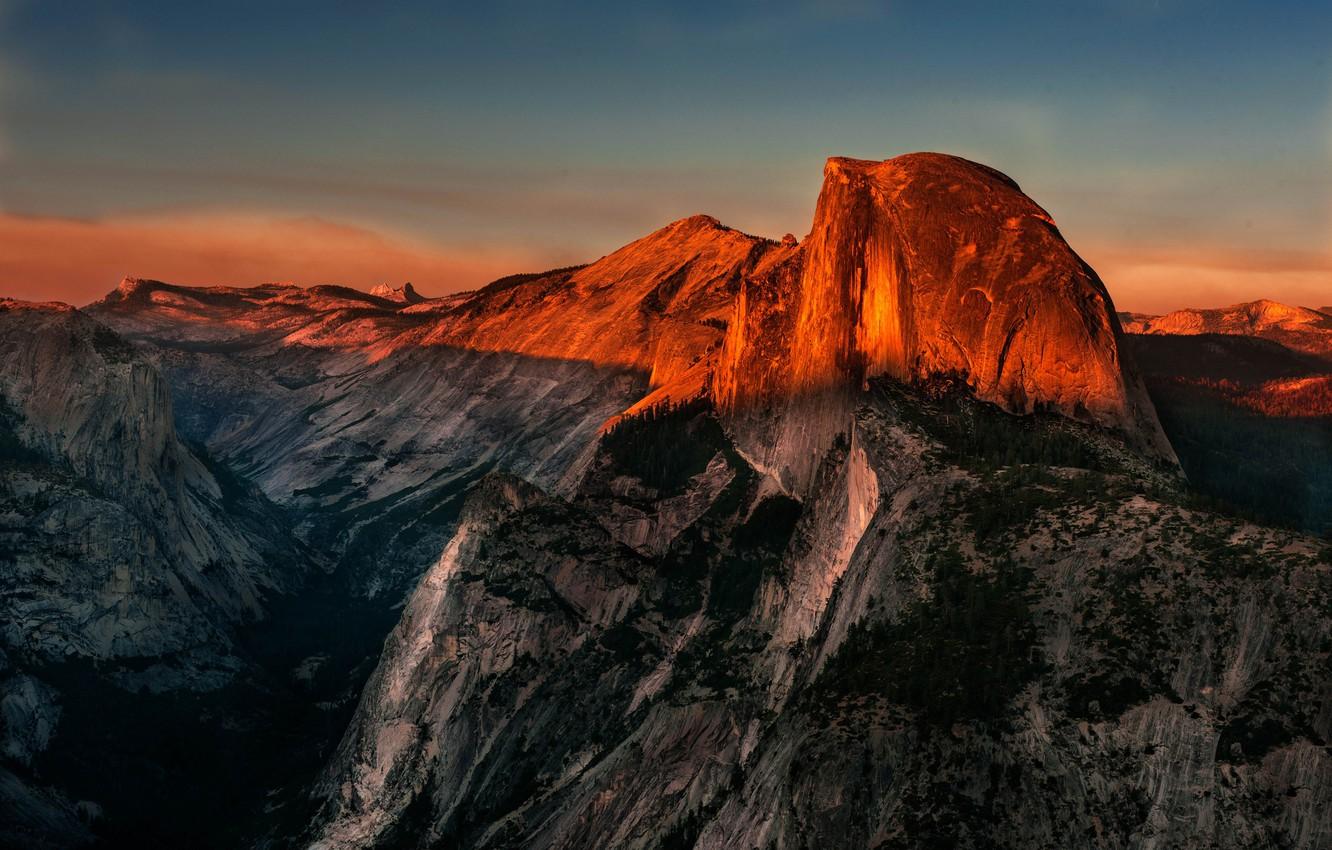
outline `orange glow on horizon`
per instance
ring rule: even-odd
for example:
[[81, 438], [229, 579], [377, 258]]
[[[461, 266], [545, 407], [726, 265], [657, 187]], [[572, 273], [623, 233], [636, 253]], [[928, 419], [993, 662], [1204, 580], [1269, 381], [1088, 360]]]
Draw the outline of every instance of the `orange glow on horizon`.
[[251, 285], [282, 281], [304, 285], [337, 284], [366, 289], [382, 281], [398, 287], [408, 280], [427, 297], [473, 288], [507, 274], [544, 269], [549, 259], [518, 251], [504, 253], [482, 248], [444, 248], [383, 235], [368, 229], [318, 219], [222, 215], [192, 215], [170, 218], [118, 218], [90, 221], [61, 218], [39, 218], [0, 214], [0, 295], [35, 301], [65, 301], [79, 306], [103, 297], [125, 276], [156, 279], [184, 285]]
[[1175, 250], [1144, 250], [1105, 245], [1087, 248], [1072, 246], [1095, 269], [1107, 287], [1118, 310], [1151, 314], [1162, 314], [1185, 308], [1215, 308], [1266, 299], [1292, 306], [1319, 308], [1332, 300], [1332, 255], [1287, 252], [1184, 248]]
[[[173, 217], [120, 217], [98, 220], [23, 216], [0, 213], [0, 295], [35, 301], [56, 300], [81, 305], [103, 297], [126, 275], [186, 285], [248, 285], [284, 281], [301, 285], [338, 284], [367, 290], [379, 282], [399, 286], [409, 280], [427, 298], [473, 288], [503, 276], [589, 261], [620, 246], [587, 251], [588, 256], [555, 256], [532, 250], [474, 245], [443, 247], [323, 219], [229, 214], [189, 214]], [[1218, 307], [1265, 298], [1296, 306], [1320, 307], [1332, 300], [1332, 256], [1200, 249], [1144, 250], [1114, 245], [1074, 246], [1105, 282], [1118, 310], [1162, 315], [1176, 309]]]

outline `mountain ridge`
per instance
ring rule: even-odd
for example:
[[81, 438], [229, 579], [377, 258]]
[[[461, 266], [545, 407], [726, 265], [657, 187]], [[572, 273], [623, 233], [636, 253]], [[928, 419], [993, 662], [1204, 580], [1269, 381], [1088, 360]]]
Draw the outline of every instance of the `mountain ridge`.
[[1126, 332], [1135, 334], [1168, 335], [1227, 334], [1253, 336], [1273, 340], [1293, 350], [1320, 357], [1332, 364], [1332, 315], [1327, 310], [1293, 306], [1268, 299], [1260, 299], [1218, 308], [1186, 308], [1162, 315], [1129, 314], [1125, 326]]
[[[943, 373], [960, 373], [979, 396], [1022, 414], [1043, 405], [1124, 433], [1142, 450], [1171, 462], [1171, 451], [1131, 364], [1120, 361], [1118, 321], [1104, 285], [1063, 241], [1048, 214], [1021, 192], [1015, 181], [988, 167], [942, 154], [918, 153], [879, 162], [830, 158], [810, 238], [775, 241], [745, 234], [703, 214], [679, 219], [587, 265], [505, 279], [474, 291], [408, 305], [316, 288], [298, 292], [282, 287], [216, 290], [200, 296], [235, 298], [259, 313], [247, 318], [243, 310], [215, 315], [261, 327], [279, 343], [364, 351], [376, 361], [408, 348], [442, 346], [580, 361], [645, 373], [650, 393], [624, 412], [711, 394], [729, 419], [741, 423], [749, 407], [801, 403], [792, 397], [814, 393], [826, 410], [809, 420], [796, 415], [786, 427], [800, 435], [766, 463], [801, 484], [849, 411], [831, 395], [847, 399], [877, 373], [912, 380]], [[143, 334], [204, 315], [170, 298], [190, 299], [189, 289], [157, 284], [155, 295], [113, 295], [90, 307]], [[1038, 256], [1054, 266], [1013, 266], [1011, 257]]]

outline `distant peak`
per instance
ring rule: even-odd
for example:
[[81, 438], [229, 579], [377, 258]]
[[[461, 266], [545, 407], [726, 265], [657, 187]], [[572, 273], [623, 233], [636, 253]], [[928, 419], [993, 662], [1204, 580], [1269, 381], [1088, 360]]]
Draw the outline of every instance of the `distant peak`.
[[150, 279], [131, 276], [125, 276], [114, 290], [102, 300], [109, 302], [140, 300], [147, 298], [149, 293], [155, 289], [165, 286], [162, 282]]
[[725, 224], [715, 217], [707, 214], [696, 214], [672, 222], [646, 235], [630, 245], [649, 244], [655, 240], [675, 240], [696, 238], [741, 239], [759, 243], [773, 243], [773, 239], [752, 234]]
[[1325, 334], [1332, 328], [1328, 313], [1305, 307], [1294, 306], [1269, 299], [1259, 299], [1218, 308], [1185, 308], [1157, 317], [1146, 317], [1128, 324], [1125, 329], [1132, 333], [1186, 335], [1207, 333], [1240, 334], [1262, 334], [1270, 332], [1289, 332]]
[[723, 227], [720, 221], [716, 218], [710, 215], [704, 214], [696, 214], [680, 220], [678, 224], [684, 225], [714, 227]]
[[658, 232], [698, 231], [715, 230], [731, 230], [714, 217], [704, 214], [697, 214], [674, 221], [662, 228]]
[[1265, 317], [1280, 317], [1300, 315], [1306, 312], [1305, 308], [1296, 307], [1268, 299], [1260, 299], [1246, 305], [1251, 315]]
[[411, 282], [407, 282], [401, 287], [394, 287], [385, 283], [375, 285], [370, 291], [370, 295], [388, 300], [406, 304], [414, 304], [426, 300], [414, 288]]

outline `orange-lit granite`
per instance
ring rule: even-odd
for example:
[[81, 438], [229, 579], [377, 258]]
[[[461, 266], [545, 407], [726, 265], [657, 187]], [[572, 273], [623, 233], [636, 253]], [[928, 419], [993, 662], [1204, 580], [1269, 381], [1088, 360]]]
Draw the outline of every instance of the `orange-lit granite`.
[[1139, 379], [1120, 362], [1117, 319], [1104, 285], [1063, 240], [1049, 215], [1000, 172], [957, 157], [921, 152], [881, 162], [830, 158], [810, 235], [800, 248], [750, 277], [738, 298], [714, 385], [718, 400], [735, 417], [785, 404], [799, 408], [796, 424], [787, 426], [786, 456], [776, 461], [800, 479], [828, 428], [837, 427], [826, 411], [874, 375], [908, 379], [943, 373], [963, 374], [978, 396], [1017, 413], [1044, 407], [1125, 433], [1141, 447], [1167, 459], [1173, 456]]
[[697, 215], [673, 223], [584, 267], [537, 276], [508, 285], [492, 284], [419, 338], [422, 344], [444, 344], [635, 368], [649, 373], [652, 387], [663, 386], [696, 365], [705, 351], [719, 341], [741, 280], [777, 243], [727, 228], [709, 216]]
[[711, 394], [744, 448], [787, 485], [802, 490], [837, 433], [844, 431], [855, 394], [875, 375], [911, 379], [942, 373], [962, 375], [980, 397], [1015, 412], [1049, 409], [1121, 432], [1139, 449], [1170, 461], [1174, 458], [1139, 379], [1120, 359], [1118, 322], [1103, 284], [1060, 237], [1050, 217], [1000, 172], [956, 157], [922, 152], [881, 162], [829, 159], [810, 237], [775, 241], [744, 234], [703, 215], [681, 219], [588, 265], [506, 278], [475, 291], [421, 301], [413, 292], [382, 287], [370, 294], [339, 287], [188, 288], [131, 279], [92, 309], [118, 328], [151, 338], [207, 340], [216, 345], [260, 344], [274, 352], [288, 346], [328, 350], [375, 363], [398, 352], [444, 347], [591, 364], [638, 373], [647, 393], [624, 412]]
[[590, 264], [540, 273], [510, 276], [481, 289], [433, 299], [421, 299], [413, 290], [378, 287], [370, 293], [337, 286], [298, 287], [279, 283], [248, 287], [190, 287], [128, 277], [91, 310], [127, 331], [157, 338], [207, 340], [216, 344], [262, 340], [273, 346], [297, 346], [358, 352], [375, 361], [402, 349], [441, 346], [519, 354], [548, 359], [583, 362], [641, 372], [655, 389], [685, 376], [701, 391], [705, 354], [719, 345], [741, 281], [766, 254], [783, 250], [777, 242], [741, 233], [708, 216], [698, 215], [674, 222]]

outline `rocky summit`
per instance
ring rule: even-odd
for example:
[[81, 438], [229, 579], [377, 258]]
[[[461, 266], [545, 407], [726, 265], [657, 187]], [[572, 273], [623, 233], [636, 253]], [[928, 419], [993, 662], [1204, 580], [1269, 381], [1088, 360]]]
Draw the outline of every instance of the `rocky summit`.
[[1273, 380], [1318, 388], [1323, 360], [1303, 346], [1327, 316], [1267, 305], [1197, 321], [1117, 315], [1106, 286], [1061, 237], [1050, 216], [1002, 173], [957, 157], [922, 152], [882, 161], [829, 159], [809, 235], [771, 241], [700, 215], [682, 219], [586, 265], [508, 276], [475, 291], [428, 299], [406, 287], [188, 287], [132, 278], [89, 308], [0, 302], [0, 571], [6, 616], [0, 670], [0, 842], [24, 847], [489, 848], [1322, 848], [1332, 845], [1332, 617], [1332, 548], [1324, 535], [1322, 466], [1289, 462], [1316, 448], [1332, 419], [1244, 405]]
[[[844, 390], [857, 391], [875, 375], [915, 381], [934, 375], [958, 375], [981, 398], [1019, 414], [1042, 408], [1118, 430], [1143, 449], [1167, 459], [1172, 455], [1138, 375], [1121, 358], [1118, 321], [1103, 283], [1061, 238], [1052, 218], [1001, 172], [957, 157], [923, 153], [878, 162], [830, 158], [809, 238], [757, 276], [740, 298], [716, 382], [722, 409], [739, 412], [818, 397], [814, 419], [823, 419]], [[811, 431], [838, 431], [840, 421], [811, 426], [809, 411], [775, 441], [778, 452], [789, 439], [796, 456], [781, 459], [800, 478], [808, 478], [824, 445], [801, 445]]]

